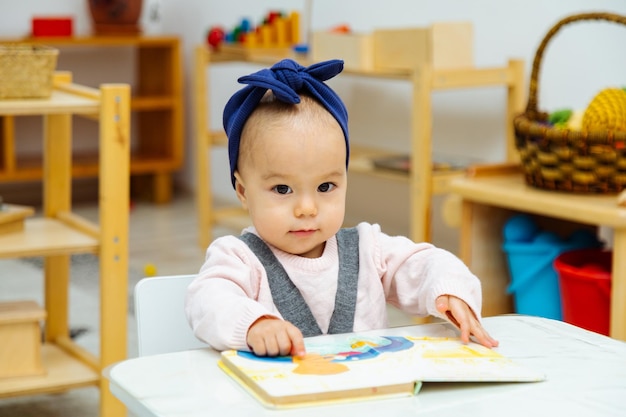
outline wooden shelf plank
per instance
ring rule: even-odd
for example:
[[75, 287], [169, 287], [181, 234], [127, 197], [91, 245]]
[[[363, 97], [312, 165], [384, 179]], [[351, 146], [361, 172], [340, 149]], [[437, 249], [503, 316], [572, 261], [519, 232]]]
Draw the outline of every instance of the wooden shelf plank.
[[53, 46], [66, 47], [86, 47], [99, 46], [103, 47], [108, 46], [114, 47], [127, 46], [147, 45], [155, 47], [160, 45], [167, 46], [172, 45], [175, 41], [172, 37], [166, 36], [135, 36], [129, 35], [127, 36], [119, 35], [111, 36], [100, 35], [96, 36], [81, 36], [59, 37], [36, 37], [12, 38], [0, 39], [0, 43], [13, 43], [17, 42], [26, 43], [34, 42]]
[[47, 393], [62, 392], [70, 389], [87, 386], [96, 386], [100, 379], [99, 374], [90, 367], [70, 355], [55, 345], [45, 343], [42, 347], [42, 361], [47, 374], [39, 376], [30, 376], [10, 378], [0, 378], [0, 398]]
[[55, 90], [49, 98], [41, 99], [12, 99], [0, 100], [0, 114], [4, 115], [22, 115], [45, 114], [58, 114], [62, 113], [85, 114], [90, 114], [98, 112], [100, 106], [97, 100], [79, 96], [61, 91]]
[[463, 88], [470, 87], [505, 86], [513, 81], [511, 78], [513, 76], [508, 68], [473, 68], [461, 70], [441, 70], [433, 71], [433, 89], [437, 90]]
[[28, 257], [58, 255], [77, 253], [95, 253], [99, 247], [98, 240], [68, 226], [58, 220], [46, 218], [27, 219], [24, 223], [24, 231], [17, 233], [11, 233], [0, 235], [0, 258]]
[[166, 110], [170, 109], [175, 106], [175, 101], [171, 96], [165, 95], [156, 95], [152, 96], [136, 96], [132, 98], [131, 103], [131, 110], [140, 110], [144, 111], [155, 110]]
[[[18, 158], [14, 167], [10, 170], [6, 170], [0, 169], [0, 181], [20, 181], [37, 180], [41, 179], [42, 173], [42, 159], [41, 155], [23, 155]], [[130, 174], [146, 174], [153, 173], [155, 170], [168, 171], [176, 169], [178, 163], [167, 156], [153, 156], [134, 154], [131, 157], [131, 163]], [[97, 177], [99, 172], [98, 163], [98, 155], [95, 153], [86, 153], [74, 154], [72, 157], [72, 178], [76, 179], [81, 178], [92, 178]]]
[[522, 174], [493, 175], [462, 178], [451, 183], [451, 190], [463, 197], [467, 197], [472, 201], [487, 205], [492, 205], [522, 212], [533, 213], [565, 219], [589, 225], [589, 219], [600, 219], [601, 224], [611, 227], [626, 228], [626, 208], [617, 209], [617, 200], [615, 195], [595, 195], [559, 192], [539, 189], [527, 185]]

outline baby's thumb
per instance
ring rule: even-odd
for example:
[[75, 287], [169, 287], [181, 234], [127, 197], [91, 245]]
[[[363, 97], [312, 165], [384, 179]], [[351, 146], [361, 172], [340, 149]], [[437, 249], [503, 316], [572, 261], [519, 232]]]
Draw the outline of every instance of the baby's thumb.
[[443, 314], [446, 314], [449, 310], [449, 308], [448, 297], [444, 295], [443, 296], [439, 296], [436, 300], [436, 305], [437, 311], [438, 311]]

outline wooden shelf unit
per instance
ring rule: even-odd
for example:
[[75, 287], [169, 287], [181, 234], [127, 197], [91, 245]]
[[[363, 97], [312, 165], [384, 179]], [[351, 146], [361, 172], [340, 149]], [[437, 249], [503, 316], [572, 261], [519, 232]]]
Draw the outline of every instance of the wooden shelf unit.
[[[411, 217], [410, 222], [410, 237], [416, 241], [429, 241], [431, 236], [430, 224], [432, 196], [449, 192], [449, 184], [451, 180], [464, 174], [464, 170], [433, 170], [432, 149], [432, 92], [440, 90], [502, 86], [507, 90], [506, 120], [506, 131], [507, 161], [515, 161], [518, 157], [514, 142], [513, 119], [523, 108], [524, 64], [523, 60], [509, 60], [506, 66], [490, 68], [473, 68], [438, 70], [426, 65], [410, 70], [360, 70], [344, 69], [343, 73], [353, 76], [403, 80], [410, 83], [412, 90], [412, 105], [410, 159], [414, 168], [407, 174], [393, 173], [388, 170], [376, 169], [370, 161], [377, 156], [386, 156], [383, 150], [359, 148], [357, 140], [352, 140], [350, 170], [356, 172], [364, 172], [384, 178], [407, 181], [409, 188]], [[272, 64], [283, 57], [255, 54], [247, 56], [230, 55], [225, 56], [212, 52], [204, 45], [196, 46], [194, 69], [194, 98], [196, 158], [196, 185], [197, 213], [199, 221], [199, 245], [204, 248], [211, 242], [211, 228], [225, 217], [233, 215], [241, 215], [242, 211], [232, 208], [214, 209], [211, 193], [210, 168], [206, 151], [214, 146], [226, 145], [226, 138], [222, 129], [212, 129], [206, 119], [210, 104], [208, 100], [207, 67], [213, 63], [235, 61], [264, 64]], [[294, 58], [303, 65], [311, 64], [306, 59]]]
[[605, 226], [612, 229], [612, 242], [608, 242], [613, 251], [610, 317], [610, 336], [626, 342], [626, 259], [623, 255], [626, 251], [626, 208], [618, 206], [616, 195], [600, 195], [559, 192], [539, 189], [525, 184], [522, 167], [513, 164], [475, 167], [465, 177], [457, 179], [451, 183], [452, 192], [462, 197], [462, 206], [460, 244], [461, 258], [481, 280], [483, 289], [483, 316], [490, 316], [514, 312], [512, 298], [507, 292], [510, 274], [505, 253], [502, 249], [503, 241], [502, 231], [508, 219], [520, 213], [531, 215], [543, 229], [565, 236], [580, 228]]
[[[71, 73], [57, 73], [54, 80], [55, 88], [49, 99], [0, 100], [0, 115], [7, 117], [23, 115], [42, 115], [44, 119], [42, 154], [44, 158], [42, 173], [43, 187], [43, 214], [25, 220], [24, 230], [0, 235], [0, 258], [33, 257], [44, 257], [44, 297], [46, 314], [42, 359], [47, 374], [40, 376], [29, 376], [0, 379], [0, 398], [46, 393], [61, 392], [84, 386], [97, 386], [101, 392], [100, 416], [105, 417], [122, 416], [125, 412], [124, 406], [110, 394], [106, 381], [102, 375], [104, 368], [113, 363], [125, 359], [127, 354], [127, 298], [129, 194], [130, 110], [130, 87], [125, 84], [102, 84], [98, 90], [71, 83]], [[100, 353], [99, 358], [73, 342], [68, 333], [70, 254], [93, 253], [99, 256], [100, 307]], [[95, 224], [73, 213], [71, 205], [72, 169], [72, 136], [71, 115], [83, 115], [96, 118], [99, 122], [99, 223]]]
[[[172, 199], [172, 175], [181, 168], [184, 156], [184, 120], [182, 74], [182, 63], [180, 41], [177, 37], [161, 36], [90, 36], [86, 37], [42, 37], [11, 40], [3, 39], [0, 43], [31, 43], [42, 44], [59, 48], [62, 56], [64, 50], [70, 48], [87, 50], [125, 47], [134, 49], [136, 56], [135, 84], [131, 100], [135, 137], [133, 141], [130, 170], [132, 176], [148, 176], [150, 180], [151, 198], [155, 203], [167, 203]], [[43, 173], [41, 156], [17, 155], [15, 145], [15, 122], [12, 115], [0, 116], [0, 182], [28, 181], [41, 180]], [[98, 156], [94, 154], [84, 154], [74, 153], [73, 178], [97, 177], [98, 172]]]

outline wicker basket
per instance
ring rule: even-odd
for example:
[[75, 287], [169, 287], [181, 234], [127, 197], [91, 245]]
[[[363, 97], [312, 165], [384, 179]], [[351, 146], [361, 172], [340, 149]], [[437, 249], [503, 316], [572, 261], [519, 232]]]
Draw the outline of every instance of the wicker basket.
[[533, 64], [530, 82], [528, 102], [525, 112], [514, 119], [516, 146], [519, 151], [527, 183], [538, 188], [581, 193], [616, 193], [626, 188], [626, 132], [609, 130], [577, 131], [551, 126], [548, 122], [548, 114], [537, 109], [538, 76], [543, 53], [550, 39], [564, 26], [574, 22], [586, 20], [602, 20], [626, 25], [626, 17], [608, 13], [585, 13], [568, 17], [558, 22], [547, 34], [542, 41], [536, 53]]
[[52, 80], [58, 57], [59, 49], [38, 45], [18, 44], [16, 45], [0, 45], [0, 99], [29, 98], [44, 98], [49, 97], [52, 91]]

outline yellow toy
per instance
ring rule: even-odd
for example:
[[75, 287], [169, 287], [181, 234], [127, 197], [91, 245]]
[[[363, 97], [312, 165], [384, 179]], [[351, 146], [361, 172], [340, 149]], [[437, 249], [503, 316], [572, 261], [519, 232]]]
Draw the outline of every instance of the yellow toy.
[[147, 277], [152, 277], [157, 275], [157, 269], [156, 265], [152, 264], [153, 263], [149, 263], [144, 265], [144, 276]]
[[626, 90], [619, 88], [606, 88], [599, 92], [590, 103], [584, 113], [582, 120], [582, 130], [601, 130], [626, 131]]

